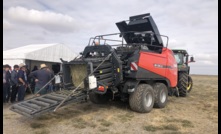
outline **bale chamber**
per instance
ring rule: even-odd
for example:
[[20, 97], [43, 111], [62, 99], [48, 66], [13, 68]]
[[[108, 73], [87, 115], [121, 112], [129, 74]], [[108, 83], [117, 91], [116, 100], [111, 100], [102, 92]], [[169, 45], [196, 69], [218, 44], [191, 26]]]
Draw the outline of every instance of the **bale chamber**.
[[[64, 83], [65, 83], [69, 85], [74, 85], [76, 88], [83, 80], [84, 82], [84, 78], [86, 78], [88, 74], [87, 69], [87, 64], [65, 64], [67, 65], [63, 65], [63, 69]], [[84, 88], [84, 84], [83, 84], [79, 87]]]

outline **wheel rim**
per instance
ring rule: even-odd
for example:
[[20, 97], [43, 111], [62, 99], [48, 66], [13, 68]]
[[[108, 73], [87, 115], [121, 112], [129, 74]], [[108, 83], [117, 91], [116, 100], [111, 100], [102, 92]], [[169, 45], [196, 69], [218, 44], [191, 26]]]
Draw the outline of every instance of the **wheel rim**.
[[191, 90], [190, 89], [192, 85], [192, 83], [190, 81], [188, 84], [187, 90]]
[[146, 95], [145, 99], [145, 103], [147, 107], [150, 107], [152, 103], [153, 99], [152, 101], [152, 97], [151, 93], [148, 92]]
[[162, 90], [160, 94], [160, 100], [163, 104], [166, 100], [166, 93]]

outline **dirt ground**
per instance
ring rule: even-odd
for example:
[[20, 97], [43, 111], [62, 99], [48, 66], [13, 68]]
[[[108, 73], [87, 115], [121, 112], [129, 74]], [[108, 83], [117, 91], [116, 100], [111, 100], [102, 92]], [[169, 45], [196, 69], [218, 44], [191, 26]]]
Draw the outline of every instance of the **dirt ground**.
[[178, 98], [174, 96], [169, 98], [166, 108], [160, 109], [154, 109], [149, 113], [142, 114], [131, 111], [128, 104], [123, 102], [115, 101], [108, 103], [108, 105], [97, 105], [90, 103], [92, 102], [77, 104], [71, 104], [62, 108], [55, 113], [47, 114], [36, 119], [30, 119], [17, 114], [9, 110], [10, 104], [3, 105], [3, 130], [4, 134], [76, 134], [97, 134], [101, 133], [114, 134], [120, 134], [124, 133], [133, 134], [144, 134], [148, 133], [159, 134], [193, 134], [197, 133], [214, 134], [218, 133], [218, 76], [200, 76], [192, 75], [194, 86], [190, 94], [186, 98], [180, 97]]

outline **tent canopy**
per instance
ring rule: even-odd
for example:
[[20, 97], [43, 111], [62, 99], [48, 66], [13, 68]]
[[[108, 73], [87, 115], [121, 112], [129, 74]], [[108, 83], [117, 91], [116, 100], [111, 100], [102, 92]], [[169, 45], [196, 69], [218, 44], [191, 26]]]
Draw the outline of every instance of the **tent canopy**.
[[51, 44], [34, 44], [21, 47], [4, 51], [3, 52], [3, 60], [34, 60], [39, 61], [56, 62], [61, 62], [60, 59], [61, 58], [68, 61], [72, 60], [77, 56], [73, 51], [63, 44], [55, 43]]

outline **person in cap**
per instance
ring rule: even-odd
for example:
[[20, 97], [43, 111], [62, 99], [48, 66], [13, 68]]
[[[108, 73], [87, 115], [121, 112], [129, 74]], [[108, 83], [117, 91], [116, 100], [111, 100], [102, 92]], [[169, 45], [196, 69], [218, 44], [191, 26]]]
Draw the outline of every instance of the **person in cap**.
[[11, 73], [11, 84], [12, 88], [11, 97], [11, 103], [14, 103], [16, 99], [16, 96], [18, 92], [18, 74], [19, 66], [18, 65], [14, 65], [14, 69]]
[[18, 78], [18, 101], [23, 101], [25, 96], [25, 90], [27, 86], [27, 80], [26, 67], [24, 63], [20, 63], [22, 64], [19, 64], [19, 68], [20, 68], [18, 72], [18, 76], [17, 74]]
[[3, 103], [7, 102], [6, 101], [7, 93], [8, 89], [10, 89], [10, 79], [9, 70], [10, 66], [7, 64], [5, 65], [3, 65]]
[[[44, 86], [49, 82], [51, 78], [51, 74], [50, 73], [47, 69], [47, 68], [46, 64], [41, 64], [40, 67], [40, 69], [30, 73], [30, 77], [34, 78], [36, 83], [35, 86], [34, 94], [35, 93], [36, 93]], [[45, 88], [40, 91], [37, 95], [37, 96], [42, 95], [47, 93], [47, 90], [48, 86], [45, 87]]]

